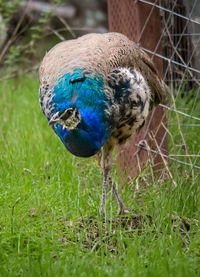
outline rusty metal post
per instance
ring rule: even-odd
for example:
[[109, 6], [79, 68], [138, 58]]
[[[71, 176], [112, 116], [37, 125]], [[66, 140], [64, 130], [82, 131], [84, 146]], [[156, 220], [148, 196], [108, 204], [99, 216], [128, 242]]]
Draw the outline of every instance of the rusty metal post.
[[[125, 35], [142, 46], [153, 51], [156, 49], [156, 53], [162, 53], [161, 43], [157, 47], [161, 34], [161, 25], [160, 14], [158, 8], [133, 0], [108, 0], [108, 13], [109, 31], [115, 32], [119, 32]], [[161, 107], [157, 107], [151, 112], [145, 125], [138, 135], [133, 138], [127, 145], [117, 148], [117, 158], [120, 175], [124, 176], [125, 168], [128, 175], [133, 178], [139, 174], [140, 170], [144, 168], [148, 159], [148, 152], [145, 150], [137, 146], [141, 140], [146, 140], [150, 148], [158, 152], [158, 146], [160, 145], [161, 150], [164, 154], [168, 154], [168, 143], [165, 129], [162, 123], [166, 124], [166, 118], [163, 110]], [[154, 153], [152, 154], [154, 165], [154, 171], [163, 168], [163, 161], [160, 155]], [[154, 56], [152, 58], [157, 70], [161, 77], [163, 77], [163, 64], [161, 59]]]

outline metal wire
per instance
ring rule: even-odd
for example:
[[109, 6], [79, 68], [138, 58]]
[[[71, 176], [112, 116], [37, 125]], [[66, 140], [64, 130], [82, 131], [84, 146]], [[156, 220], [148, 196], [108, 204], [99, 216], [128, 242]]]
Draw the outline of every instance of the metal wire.
[[[163, 157], [164, 157], [171, 160], [187, 166], [191, 166], [195, 168], [200, 169], [200, 166], [196, 166], [195, 164], [188, 163], [181, 160], [179, 160], [168, 155], [166, 155], [162, 153]], [[144, 146], [139, 145], [141, 144], [136, 144], [136, 146], [143, 149], [147, 151], [149, 151], [153, 153], [156, 153], [157, 155], [161, 155], [158, 151], [151, 149], [148, 148]], [[200, 150], [199, 153], [196, 155], [199, 156]], [[198, 156], [196, 159], [197, 161]]]
[[143, 50], [151, 54], [163, 59], [164, 60], [169, 61], [167, 62], [172, 63], [187, 69], [188, 70], [190, 70], [197, 73], [200, 73], [200, 70], [197, 69], [189, 66], [187, 66], [176, 61], [170, 58], [164, 56], [160, 54], [156, 53], [155, 52], [143, 47], [141, 47]]
[[192, 116], [178, 110], [176, 110], [172, 108], [162, 104], [160, 104], [158, 105], [167, 109], [175, 112], [190, 118], [192, 118], [200, 121], [200, 118]]
[[174, 12], [173, 11], [163, 7], [160, 5], [158, 5], [149, 1], [145, 0], [137, 0], [140, 2], [147, 3], [145, 4], [151, 5], [160, 9], [166, 12], [170, 12], [169, 13], [177, 16], [178, 17], [188, 20], [190, 20], [192, 22], [197, 24], [200, 25], [200, 22], [199, 22], [195, 20], [190, 18], [190, 19], [189, 18], [178, 13]]

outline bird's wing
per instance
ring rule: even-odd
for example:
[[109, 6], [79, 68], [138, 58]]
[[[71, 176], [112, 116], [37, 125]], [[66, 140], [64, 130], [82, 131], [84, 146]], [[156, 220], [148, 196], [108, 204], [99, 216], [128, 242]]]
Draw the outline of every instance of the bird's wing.
[[87, 75], [87, 72], [101, 76], [106, 80], [106, 76], [115, 69], [121, 67], [132, 68], [138, 70], [143, 76], [147, 82], [151, 90], [152, 98], [152, 103], [156, 104], [162, 101], [164, 95], [164, 91], [161, 80], [158, 75], [151, 60], [147, 54], [143, 51], [132, 41], [122, 34], [116, 33], [108, 33], [104, 34], [91, 34], [85, 35], [77, 39], [65, 41], [58, 44], [49, 51], [45, 56], [41, 64], [39, 72], [39, 76], [41, 84], [45, 84], [48, 83], [50, 90], [60, 78], [67, 73], [71, 73], [78, 69], [82, 69]]
[[[164, 95], [164, 90], [162, 81], [159, 76], [149, 56], [142, 50], [132, 41], [125, 36], [117, 33], [107, 33], [108, 40], [114, 41], [112, 43], [108, 42], [107, 46], [109, 50], [109, 61], [110, 67], [123, 67], [135, 69], [140, 72], [149, 85], [151, 91], [152, 103], [157, 104], [163, 101]], [[111, 44], [109, 48], [109, 43]]]

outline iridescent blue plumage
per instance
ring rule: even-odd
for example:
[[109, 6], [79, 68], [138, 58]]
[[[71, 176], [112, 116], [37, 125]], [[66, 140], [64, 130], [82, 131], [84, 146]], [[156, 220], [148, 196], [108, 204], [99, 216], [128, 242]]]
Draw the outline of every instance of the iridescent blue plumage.
[[81, 69], [75, 71], [71, 74], [65, 74], [54, 87], [52, 101], [50, 104], [55, 106], [53, 113], [62, 112], [76, 106], [81, 116], [81, 120], [76, 129], [71, 130], [64, 128], [60, 123], [54, 124], [53, 129], [60, 138], [68, 150], [76, 156], [85, 157], [91, 156], [97, 153], [105, 143], [111, 133], [110, 130], [109, 122], [106, 117], [106, 109], [107, 107], [105, 94], [103, 92], [104, 86], [102, 78], [97, 78], [96, 76], [90, 77], [83, 77]]

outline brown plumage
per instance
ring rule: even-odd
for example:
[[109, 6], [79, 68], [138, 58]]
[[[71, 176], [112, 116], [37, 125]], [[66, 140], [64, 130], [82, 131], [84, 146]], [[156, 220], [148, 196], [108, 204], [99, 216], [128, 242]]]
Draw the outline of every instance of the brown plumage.
[[[57, 104], [52, 101], [54, 94], [54, 88], [65, 74], [73, 74], [77, 69], [81, 69], [82, 75], [79, 79], [71, 80], [71, 83], [84, 83], [87, 77], [92, 78], [95, 76], [102, 77], [104, 85], [104, 93], [108, 103], [105, 114], [110, 122], [114, 121], [110, 135], [98, 153], [97, 158], [103, 171], [103, 188], [100, 212], [105, 214], [105, 199], [107, 184], [110, 182], [113, 188], [114, 194], [117, 200], [119, 213], [128, 211], [119, 197], [115, 185], [111, 183], [110, 172], [112, 161], [112, 153], [115, 145], [126, 142], [130, 136], [135, 134], [141, 127], [144, 123], [150, 109], [163, 100], [164, 94], [162, 83], [149, 56], [144, 52], [133, 42], [123, 35], [118, 33], [107, 33], [105, 34], [89, 34], [74, 40], [65, 41], [58, 44], [49, 51], [45, 56], [41, 64], [39, 71], [39, 76], [41, 85], [40, 90], [40, 101], [42, 109], [51, 124], [57, 122], [65, 126], [69, 126], [69, 122], [65, 124], [64, 121], [55, 119], [54, 113]], [[76, 122], [75, 118], [71, 129], [78, 128], [79, 121]], [[76, 104], [77, 94], [71, 96], [71, 102]], [[124, 92], [120, 94], [120, 89]], [[126, 89], [127, 94], [123, 94]], [[80, 114], [78, 119], [81, 120]], [[53, 120], [49, 120], [53, 116]]]
[[39, 72], [40, 83], [43, 84], [48, 83], [51, 89], [62, 75], [72, 72], [79, 65], [82, 70], [87, 72], [89, 70], [95, 74], [103, 75], [104, 78], [115, 69], [119, 67], [131, 68], [139, 71], [147, 82], [150, 88], [153, 98], [156, 104], [160, 103], [164, 95], [161, 81], [149, 56], [143, 51], [132, 41], [122, 34], [116, 33], [108, 33], [104, 34], [88, 34], [73, 40], [64, 41], [58, 44], [49, 51], [45, 56], [40, 67]]

